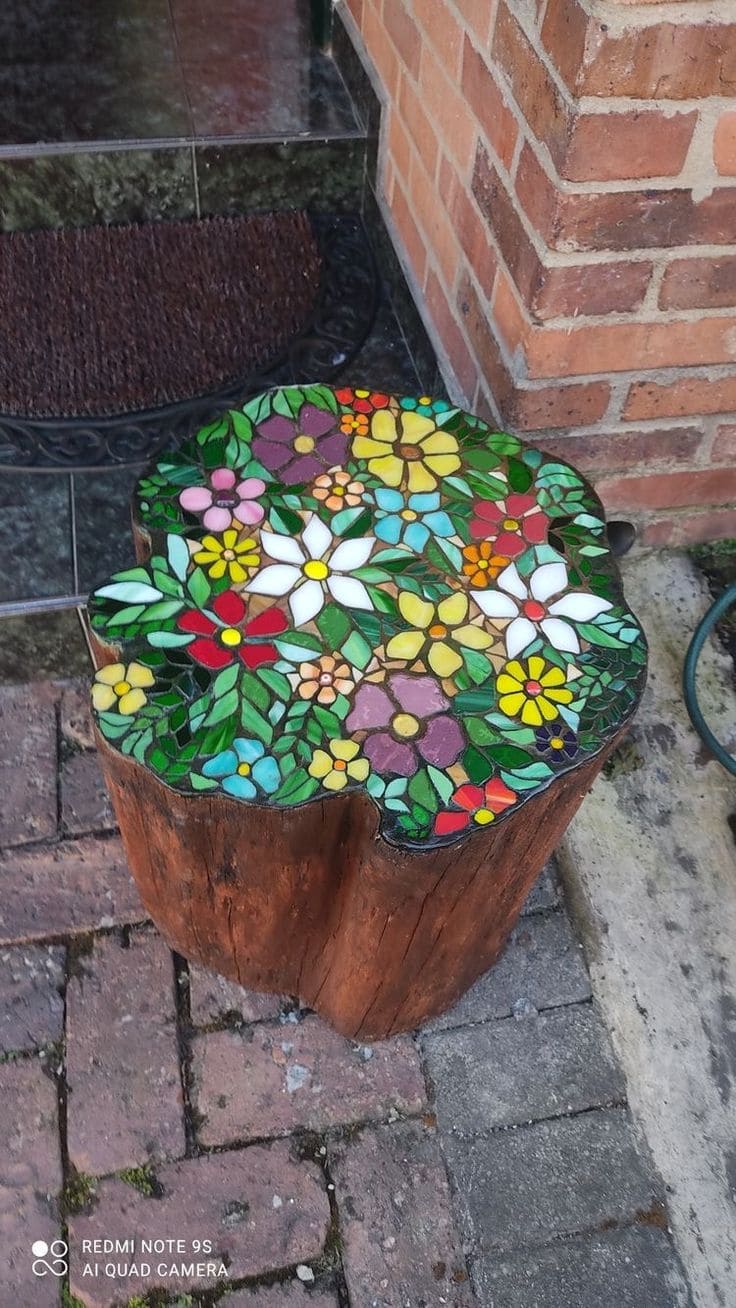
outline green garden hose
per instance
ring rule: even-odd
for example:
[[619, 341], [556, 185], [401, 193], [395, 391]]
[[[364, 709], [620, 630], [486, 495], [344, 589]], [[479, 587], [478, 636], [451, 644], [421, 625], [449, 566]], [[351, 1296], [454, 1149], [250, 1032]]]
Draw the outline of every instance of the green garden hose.
[[704, 643], [716, 623], [729, 608], [736, 603], [736, 582], [730, 586], [710, 608], [696, 629], [689, 647], [684, 666], [683, 681], [685, 704], [694, 727], [716, 758], [731, 774], [736, 776], [736, 758], [727, 751], [714, 735], [704, 718], [697, 699], [696, 682], [697, 663]]

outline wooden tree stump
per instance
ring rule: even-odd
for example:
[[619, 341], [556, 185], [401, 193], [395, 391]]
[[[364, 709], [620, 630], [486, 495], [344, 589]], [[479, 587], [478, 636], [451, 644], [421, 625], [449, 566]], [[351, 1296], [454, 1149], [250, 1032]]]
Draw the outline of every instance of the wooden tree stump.
[[369, 1040], [412, 1028], [449, 1007], [498, 956], [532, 885], [636, 707], [645, 676], [646, 648], [639, 625], [625, 607], [598, 498], [573, 469], [441, 402], [315, 385], [270, 392], [229, 413], [150, 469], [139, 484], [133, 518], [139, 566], [116, 575], [92, 595], [89, 614], [99, 664], [93, 692], [100, 755], [130, 863], [146, 908], [173, 948], [252, 989], [295, 994], [346, 1035]]

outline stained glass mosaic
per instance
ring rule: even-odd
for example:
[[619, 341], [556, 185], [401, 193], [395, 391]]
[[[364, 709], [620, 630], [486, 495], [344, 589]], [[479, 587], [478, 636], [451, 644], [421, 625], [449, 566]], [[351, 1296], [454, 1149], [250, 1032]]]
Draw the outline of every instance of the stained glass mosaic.
[[379, 807], [382, 837], [410, 847], [452, 842], [505, 817], [560, 774], [599, 752], [635, 708], [645, 677], [646, 647], [640, 626], [626, 607], [598, 499], [576, 470], [444, 401], [316, 385], [273, 390], [224, 415], [179, 449], [159, 459], [137, 488], [136, 522], [152, 546], [149, 562], [117, 574], [90, 597], [91, 629], [114, 659], [96, 673], [92, 695], [97, 724], [106, 740], [178, 791], [227, 795], [248, 803], [289, 807], [363, 788]]

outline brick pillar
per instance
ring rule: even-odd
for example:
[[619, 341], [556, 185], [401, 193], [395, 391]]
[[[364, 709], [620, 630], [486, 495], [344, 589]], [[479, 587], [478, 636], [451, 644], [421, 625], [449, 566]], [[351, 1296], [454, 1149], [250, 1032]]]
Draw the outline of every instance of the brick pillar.
[[681, 543], [736, 532], [736, 105], [736, 18], [732, 0], [672, 2], [617, 0], [341, 0], [352, 37], [376, 70], [385, 99], [377, 192], [426, 321], [445, 355], [448, 384], [457, 399], [557, 451], [591, 475], [610, 510], [639, 519], [650, 543]]

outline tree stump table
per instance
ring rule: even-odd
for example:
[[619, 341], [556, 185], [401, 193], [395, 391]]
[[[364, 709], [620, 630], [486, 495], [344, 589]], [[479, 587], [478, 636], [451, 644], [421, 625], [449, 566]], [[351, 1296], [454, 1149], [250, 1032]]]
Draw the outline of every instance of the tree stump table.
[[90, 597], [90, 622], [99, 665], [92, 691], [99, 751], [130, 864], [146, 908], [174, 949], [250, 988], [296, 995], [348, 1036], [371, 1040], [415, 1027], [452, 1004], [497, 957], [542, 867], [635, 709], [645, 678], [646, 648], [640, 626], [625, 606], [599, 500], [574, 469], [442, 401], [315, 385], [269, 391], [203, 430], [189, 444], [159, 459], [138, 484], [133, 514], [139, 566], [118, 573]]

